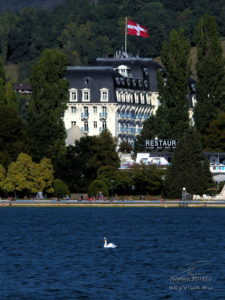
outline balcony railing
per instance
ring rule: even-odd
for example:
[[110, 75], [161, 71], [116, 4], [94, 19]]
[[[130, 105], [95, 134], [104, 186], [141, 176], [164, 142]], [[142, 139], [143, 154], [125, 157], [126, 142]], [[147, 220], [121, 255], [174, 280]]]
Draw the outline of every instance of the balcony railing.
[[127, 133], [134, 134], [138, 133], [138, 134], [143, 130], [140, 128], [136, 128], [132, 127], [128, 128], [124, 127], [120, 127], [119, 129], [118, 127], [118, 132], [121, 133]]
[[107, 113], [100, 113], [99, 116], [101, 119], [106, 119], [107, 117]]
[[88, 118], [89, 117], [89, 113], [81, 113], [81, 118]]
[[143, 114], [136, 114], [138, 115], [131, 114], [122, 113], [118, 114], [119, 119], [120, 118], [127, 119], [131, 119], [135, 120], [136, 119], [145, 120], [149, 118], [149, 115], [147, 114], [141, 115]]
[[84, 132], [88, 132], [89, 130], [89, 128], [87, 128], [81, 127], [81, 131]]

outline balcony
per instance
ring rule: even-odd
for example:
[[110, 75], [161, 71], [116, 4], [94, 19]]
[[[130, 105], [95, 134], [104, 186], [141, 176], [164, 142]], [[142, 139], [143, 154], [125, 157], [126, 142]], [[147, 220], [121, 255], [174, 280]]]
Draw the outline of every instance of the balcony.
[[89, 115], [89, 113], [81, 113], [81, 118], [82, 120], [87, 119], [88, 119]]
[[81, 131], [85, 133], [88, 133], [89, 129], [89, 128], [84, 127], [86, 128], [82, 127], [81, 127]]
[[100, 120], [106, 119], [107, 117], [107, 113], [103, 112], [105, 113], [100, 113], [99, 116]]

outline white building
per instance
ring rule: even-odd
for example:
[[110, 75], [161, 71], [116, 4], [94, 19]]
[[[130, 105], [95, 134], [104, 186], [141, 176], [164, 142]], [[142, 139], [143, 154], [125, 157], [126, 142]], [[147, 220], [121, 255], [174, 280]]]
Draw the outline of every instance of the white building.
[[81, 67], [68, 67], [65, 76], [68, 80], [70, 85], [69, 92], [69, 101], [64, 116], [64, 121], [66, 129], [76, 126], [80, 128], [83, 133], [91, 136], [100, 134], [102, 130], [107, 128], [112, 134], [112, 136], [118, 138], [118, 145], [122, 141], [127, 141], [133, 145], [135, 138], [142, 130], [144, 121], [151, 115], [155, 113], [159, 105], [157, 87], [157, 78], [156, 71], [161, 67], [151, 59], [147, 58], [125, 57], [117, 56], [112, 58], [97, 58], [95, 66]]

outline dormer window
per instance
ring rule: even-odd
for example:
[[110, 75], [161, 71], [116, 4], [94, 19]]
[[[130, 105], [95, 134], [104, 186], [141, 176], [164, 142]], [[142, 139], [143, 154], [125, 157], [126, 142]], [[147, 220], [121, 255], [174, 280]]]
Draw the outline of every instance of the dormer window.
[[125, 77], [128, 77], [129, 68], [125, 65], [121, 65], [117, 67], [119, 68], [117, 69], [120, 74]]
[[69, 90], [70, 96], [70, 102], [77, 102], [78, 100], [78, 94], [77, 89], [71, 89]]
[[104, 102], [109, 100], [109, 90], [105, 88], [101, 89], [100, 90], [100, 101], [103, 101]]
[[82, 92], [82, 101], [86, 102], [90, 101], [90, 90], [88, 89], [83, 89]]

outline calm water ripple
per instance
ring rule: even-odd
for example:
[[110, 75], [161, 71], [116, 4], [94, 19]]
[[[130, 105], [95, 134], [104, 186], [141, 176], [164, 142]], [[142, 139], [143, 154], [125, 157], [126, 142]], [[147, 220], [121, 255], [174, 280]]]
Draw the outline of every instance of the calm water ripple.
[[[108, 299], [117, 300], [132, 299], [136, 300], [179, 299], [211, 299], [216, 300], [225, 299], [225, 239], [224, 235], [225, 221], [225, 209], [157, 208], [6, 208], [0, 210], [1, 223], [0, 268], [0, 300], [63, 300], [80, 299], [101, 300]], [[114, 249], [103, 249], [103, 236], [119, 246]]]

